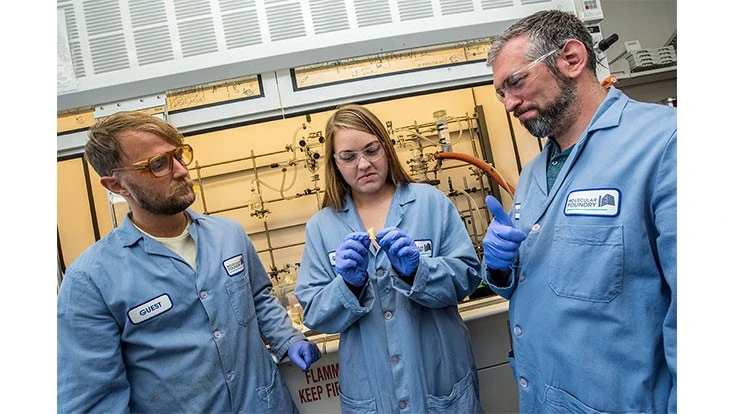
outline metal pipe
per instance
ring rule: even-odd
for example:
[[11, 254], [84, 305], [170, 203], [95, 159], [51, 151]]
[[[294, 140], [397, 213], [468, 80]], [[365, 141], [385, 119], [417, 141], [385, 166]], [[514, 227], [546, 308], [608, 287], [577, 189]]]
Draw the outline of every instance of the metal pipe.
[[[89, 208], [92, 222], [93, 232], [96, 241], [100, 240], [101, 236], [100, 235], [99, 224], [97, 218], [97, 216], [89, 172], [88, 164], [85, 158], [81, 156], [83, 173], [84, 177], [85, 187], [87, 194]], [[114, 209], [111, 208], [113, 215], [113, 227], [116, 227], [116, 219], [114, 216]]]
[[512, 196], [514, 196], [515, 188], [509, 183], [492, 167], [484, 161], [463, 153], [451, 152], [438, 152], [433, 155], [438, 159], [453, 159], [463, 161], [471, 164], [482, 169], [487, 174], [492, 177], [497, 184], [505, 190]]
[[[271, 263], [271, 267], [272, 271], [275, 271], [276, 267], [274, 255], [273, 254], [271, 240], [266, 217], [264, 214], [263, 222], [268, 248], [269, 255]], [[253, 164], [253, 168], [255, 179], [255, 183], [257, 192], [257, 196], [259, 200], [259, 204], [264, 207], [263, 200], [261, 195], [259, 178], [258, 177], [257, 167], [253, 150], [251, 150], [251, 159]]]
[[207, 168], [227, 164], [233, 163], [241, 161], [253, 160], [254, 167], [255, 169], [255, 159], [258, 158], [280, 154], [290, 151], [285, 150], [255, 155], [254, 154], [253, 150], [251, 150], [251, 156], [247, 157], [229, 160], [210, 164], [201, 166], [200, 168]]
[[[463, 192], [466, 197], [466, 201], [469, 211], [470, 209], [470, 214], [471, 226], [473, 230], [473, 235], [477, 244], [480, 244], [479, 237], [479, 233], [477, 227], [477, 225], [474, 214], [473, 214], [476, 210], [471, 202], [470, 194], [463, 190]], [[468, 189], [467, 177], [463, 176], [464, 189]]]
[[257, 253], [271, 252], [275, 250], [277, 250], [289, 248], [304, 245], [305, 243], [303, 242], [299, 242], [301, 243], [295, 243], [284, 245], [276, 246], [261, 250], [258, 250]]
[[200, 172], [200, 167], [197, 161], [195, 161], [195, 167], [197, 178], [198, 185], [201, 197], [203, 208], [203, 214], [207, 215], [211, 213], [208, 213], [206, 203], [204, 191], [204, 187], [202, 182], [202, 178]]

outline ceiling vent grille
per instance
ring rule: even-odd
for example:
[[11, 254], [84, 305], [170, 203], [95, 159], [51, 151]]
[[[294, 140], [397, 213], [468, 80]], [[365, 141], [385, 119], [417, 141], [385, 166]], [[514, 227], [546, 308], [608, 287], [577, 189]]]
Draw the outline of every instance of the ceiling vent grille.
[[483, 10], [490, 10], [494, 9], [512, 7], [513, 5], [513, 0], [484, 0], [480, 3]]
[[166, 15], [166, 9], [163, 0], [129, 0], [130, 17], [132, 26], [134, 28], [140, 28], [146, 26], [165, 26], [167, 18]]
[[119, 33], [108, 36], [92, 38], [89, 42], [92, 60], [93, 69], [95, 74], [101, 74], [125, 69], [129, 68], [127, 53], [127, 49], [123, 33]]
[[387, 0], [356, 0], [354, 3], [358, 25], [359, 29], [360, 28], [383, 24], [387, 24], [392, 22], [391, 11]]
[[73, 70], [76, 77], [85, 77], [86, 73], [80, 41], [79, 32], [75, 13], [74, 6], [70, 1], [60, 0], [57, 5], [58, 9], [63, 13], [69, 47], [72, 60]]
[[255, 0], [219, 0], [219, 7], [221, 12], [225, 12], [238, 10], [244, 8], [255, 8]]
[[315, 34], [327, 33], [336, 31], [349, 29], [349, 23], [345, 3], [332, 0], [310, 0], [309, 4], [315, 32]]
[[440, 4], [442, 15], [452, 15], [454, 14], [472, 12], [473, 10], [473, 0], [440, 0]]
[[177, 20], [199, 17], [208, 15], [211, 13], [210, 2], [207, 0], [174, 0], [175, 12]]
[[172, 43], [167, 27], [153, 27], [149, 28], [136, 30], [134, 34], [138, 63], [141, 65], [146, 65], [173, 60], [174, 58]]
[[270, 36], [272, 41], [278, 41], [306, 36], [306, 31], [300, 4], [297, 2], [287, 2], [282, 4], [278, 4], [266, 7], [266, 11]]
[[85, 19], [87, 30], [87, 35], [91, 37], [117, 31], [122, 31], [123, 27], [120, 11], [116, 0], [94, 0], [84, 2], [84, 7]]
[[494, 36], [523, 16], [545, 9], [575, 10], [574, 0], [57, 0], [57, 8], [66, 24], [66, 37], [72, 63], [60, 66], [58, 79], [72, 79], [57, 88], [57, 108], [61, 110], [134, 98], [173, 89], [335, 60]]
[[430, 0], [397, 0], [400, 18], [401, 21], [405, 21], [433, 17], [432, 5]]
[[178, 26], [182, 52], [184, 58], [215, 52], [218, 50], [216, 37], [214, 31], [214, 25], [211, 18], [203, 18], [205, 19], [192, 20], [180, 22]]
[[261, 33], [259, 28], [257, 11], [254, 9], [250, 9], [227, 14], [223, 14], [222, 18], [226, 44], [228, 49], [234, 49], [262, 43]]

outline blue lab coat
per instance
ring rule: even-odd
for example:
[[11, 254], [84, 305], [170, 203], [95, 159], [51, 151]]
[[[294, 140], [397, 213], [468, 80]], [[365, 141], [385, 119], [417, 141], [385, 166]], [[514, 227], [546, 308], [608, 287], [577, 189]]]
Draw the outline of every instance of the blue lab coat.
[[105, 413], [141, 412], [217, 413], [236, 412], [280, 413], [297, 411], [275, 362], [261, 337], [265, 337], [277, 359], [283, 358], [292, 343], [305, 338], [292, 324], [285, 310], [270, 293], [271, 283], [251, 241], [237, 222], [220, 217], [206, 216], [187, 210], [192, 222], [188, 229], [197, 246], [196, 271], [174, 252], [138, 230], [126, 216], [122, 224], [88, 249], [69, 266], [59, 290], [57, 320], [58, 348], [58, 412], [63, 413], [94, 412]]
[[676, 331], [677, 291], [676, 268], [676, 110], [668, 106], [635, 102], [616, 89], [612, 88], [572, 151], [549, 193], [546, 182], [546, 164], [550, 143], [522, 171], [510, 216], [516, 227], [527, 233], [508, 287], [494, 286], [485, 270], [484, 277], [494, 291], [508, 299], [513, 350], [510, 360], [519, 389], [521, 412], [636, 412], [659, 413], [676, 411]]
[[304, 324], [314, 330], [325, 333], [340, 333], [339, 360], [341, 409], [343, 413], [398, 413], [402, 408], [410, 412], [427, 412], [468, 413], [481, 412], [478, 393], [478, 380], [468, 331], [459, 313], [457, 304], [473, 292], [480, 282], [480, 263], [463, 222], [453, 204], [441, 191], [427, 184], [408, 184], [396, 189], [385, 226], [396, 226], [414, 238], [422, 256], [412, 286], [400, 279], [383, 250], [369, 249], [368, 283], [357, 298], [334, 269], [334, 254], [346, 235], [352, 232], [366, 231], [351, 198], [347, 197], [344, 209], [323, 208], [307, 222], [306, 243], [295, 292], [304, 309]]

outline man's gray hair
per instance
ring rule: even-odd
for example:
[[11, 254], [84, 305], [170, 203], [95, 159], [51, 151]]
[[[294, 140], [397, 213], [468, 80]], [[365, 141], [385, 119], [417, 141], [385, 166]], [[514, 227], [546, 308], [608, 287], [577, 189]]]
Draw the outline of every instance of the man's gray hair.
[[[497, 55], [503, 46], [510, 40], [522, 36], [528, 36], [531, 43], [525, 55], [530, 62], [550, 51], [562, 48], [567, 41], [571, 39], [579, 40], [585, 45], [588, 57], [587, 68], [595, 74], [597, 61], [592, 36], [582, 21], [573, 14], [557, 10], [547, 10], [537, 12], [518, 21], [505, 30], [493, 43], [488, 53], [486, 65], [491, 67]], [[545, 63], [553, 72], [558, 73], [557, 68], [552, 59], [545, 59]]]

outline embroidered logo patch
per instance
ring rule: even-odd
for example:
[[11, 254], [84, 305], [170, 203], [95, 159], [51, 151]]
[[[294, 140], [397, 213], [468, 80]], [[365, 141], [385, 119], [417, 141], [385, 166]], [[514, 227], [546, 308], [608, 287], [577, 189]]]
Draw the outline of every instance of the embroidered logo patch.
[[241, 254], [228, 259], [227, 259], [222, 263], [227, 273], [231, 277], [243, 271], [244, 269], [244, 264], [243, 255]]
[[566, 201], [564, 214], [570, 216], [580, 215], [591, 216], [607, 216], [612, 217], [617, 216], [620, 212], [620, 202], [621, 194], [618, 189], [585, 189], [583, 190], [576, 190], [569, 193]]
[[167, 311], [173, 307], [171, 300], [168, 294], [164, 294], [133, 308], [128, 311], [128, 317], [133, 324], [138, 324], [157, 316]]

